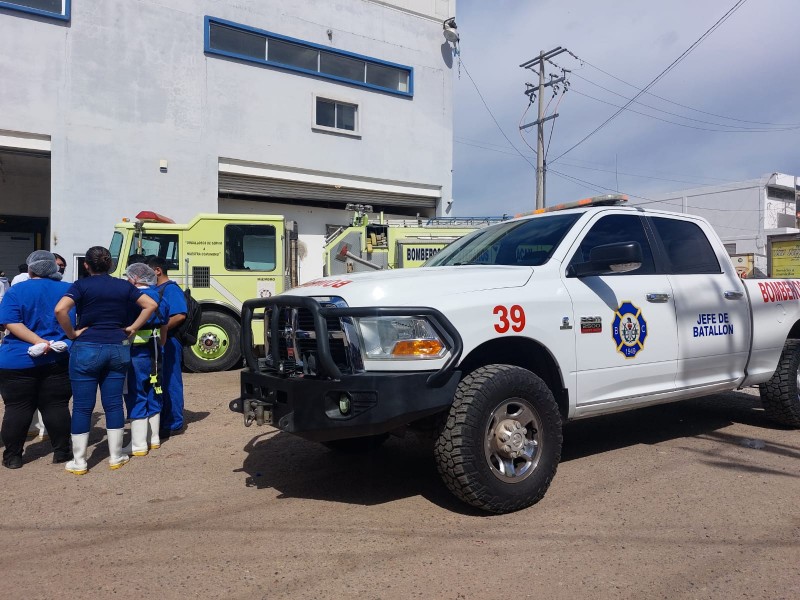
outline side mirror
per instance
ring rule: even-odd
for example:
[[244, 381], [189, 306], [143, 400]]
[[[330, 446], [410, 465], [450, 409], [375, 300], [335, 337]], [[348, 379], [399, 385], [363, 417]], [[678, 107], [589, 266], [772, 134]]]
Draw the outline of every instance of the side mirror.
[[590, 258], [588, 262], [571, 265], [567, 273], [568, 276], [579, 277], [630, 272], [640, 268], [642, 263], [642, 253], [640, 243], [633, 241], [602, 245], [594, 247], [590, 252]]

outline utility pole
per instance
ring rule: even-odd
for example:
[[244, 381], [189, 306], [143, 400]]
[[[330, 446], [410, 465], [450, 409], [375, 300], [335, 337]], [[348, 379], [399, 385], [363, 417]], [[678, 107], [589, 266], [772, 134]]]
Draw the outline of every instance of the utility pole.
[[522, 63], [520, 67], [536, 72], [534, 68], [538, 65], [538, 86], [528, 83], [525, 93], [531, 100], [538, 94], [538, 120], [521, 126], [520, 131], [536, 125], [538, 130], [537, 138], [536, 195], [536, 209], [544, 208], [545, 202], [545, 177], [546, 165], [544, 159], [544, 123], [549, 120], [558, 117], [557, 113], [545, 118], [544, 91], [546, 87], [552, 86], [565, 81], [565, 77], [555, 78], [551, 77], [551, 81], [545, 82], [545, 62], [568, 50], [564, 48], [558, 47], [546, 52], [541, 50], [538, 57]]

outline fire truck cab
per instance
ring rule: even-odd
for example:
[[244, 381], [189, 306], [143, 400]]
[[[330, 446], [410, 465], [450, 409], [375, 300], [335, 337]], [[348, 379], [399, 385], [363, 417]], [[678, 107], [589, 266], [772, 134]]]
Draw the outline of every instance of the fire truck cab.
[[[249, 299], [269, 297], [297, 285], [297, 233], [294, 223], [278, 215], [199, 214], [187, 224], [177, 224], [171, 219], [152, 211], [141, 211], [133, 222], [126, 220], [117, 224], [109, 247], [115, 262], [113, 276], [123, 277], [128, 264], [150, 255], [156, 255], [167, 261], [169, 277], [183, 289], [190, 289], [193, 297], [202, 306], [202, 316], [197, 345], [184, 348], [184, 363], [190, 371], [205, 372], [225, 370], [241, 362], [240, 338], [241, 334], [240, 314], [243, 302]], [[263, 336], [263, 324], [253, 322], [254, 334]]]

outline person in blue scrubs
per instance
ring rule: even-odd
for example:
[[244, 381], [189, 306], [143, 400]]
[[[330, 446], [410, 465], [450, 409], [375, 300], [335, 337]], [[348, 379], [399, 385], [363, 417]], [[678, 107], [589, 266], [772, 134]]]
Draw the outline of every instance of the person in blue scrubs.
[[161, 437], [166, 439], [170, 435], [182, 431], [184, 424], [184, 394], [181, 368], [183, 347], [174, 335], [175, 330], [186, 319], [187, 307], [183, 291], [177, 283], [169, 279], [167, 273], [167, 263], [163, 258], [156, 256], [148, 256], [144, 262], [156, 272], [157, 280], [156, 290], [166, 299], [169, 306], [168, 336], [164, 349], [164, 379], [162, 399], [163, 403], [161, 414]]
[[[130, 339], [147, 321], [157, 308], [157, 302], [126, 281], [111, 277], [108, 273], [114, 265], [108, 248], [96, 246], [89, 249], [85, 256], [84, 265], [90, 275], [73, 283], [55, 307], [55, 314], [68, 338], [74, 340], [70, 356], [69, 371], [73, 394], [72, 441], [74, 459], [66, 464], [66, 471], [80, 476], [87, 472], [86, 453], [93, 409], [95, 405], [98, 386], [105, 415], [109, 454], [109, 467], [116, 470], [129, 462], [129, 456], [121, 451], [124, 431], [123, 389], [130, 362]], [[77, 307], [78, 329], [73, 328], [68, 316], [73, 307]], [[139, 306], [139, 312], [132, 324], [129, 317]]]
[[155, 272], [148, 266], [140, 262], [130, 264], [126, 270], [126, 276], [129, 282], [158, 303], [158, 308], [142, 329], [135, 334], [131, 347], [131, 365], [128, 373], [125, 400], [128, 417], [130, 419], [131, 443], [123, 449], [123, 453], [129, 453], [133, 456], [146, 456], [150, 450], [160, 448], [160, 414], [162, 409], [163, 379], [163, 346], [167, 339], [167, 328], [169, 308], [165, 295], [160, 297], [155, 287], [157, 278]]
[[[0, 345], [0, 391], [5, 407], [1, 431], [4, 446], [2, 463], [6, 468], [16, 469], [22, 466], [23, 447], [31, 420], [36, 410], [40, 410], [49, 434], [54, 453], [53, 463], [62, 463], [71, 460], [69, 399], [72, 394], [68, 373], [69, 347], [71, 343], [54, 316], [54, 307], [70, 286], [62, 281], [53, 254], [39, 250], [30, 254], [27, 260], [29, 279], [14, 286], [7, 291], [0, 304], [0, 327], [7, 327], [9, 332]], [[69, 320], [75, 316], [67, 314]]]

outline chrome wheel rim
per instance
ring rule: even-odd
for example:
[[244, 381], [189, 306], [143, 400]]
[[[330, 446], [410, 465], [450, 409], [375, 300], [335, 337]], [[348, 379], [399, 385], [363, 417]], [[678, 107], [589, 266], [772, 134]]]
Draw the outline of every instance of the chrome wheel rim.
[[520, 483], [530, 476], [536, 469], [542, 452], [541, 420], [537, 412], [527, 401], [520, 398], [512, 398], [501, 403], [491, 414], [488, 420], [484, 438], [484, 452], [486, 461], [493, 475], [504, 483]]

